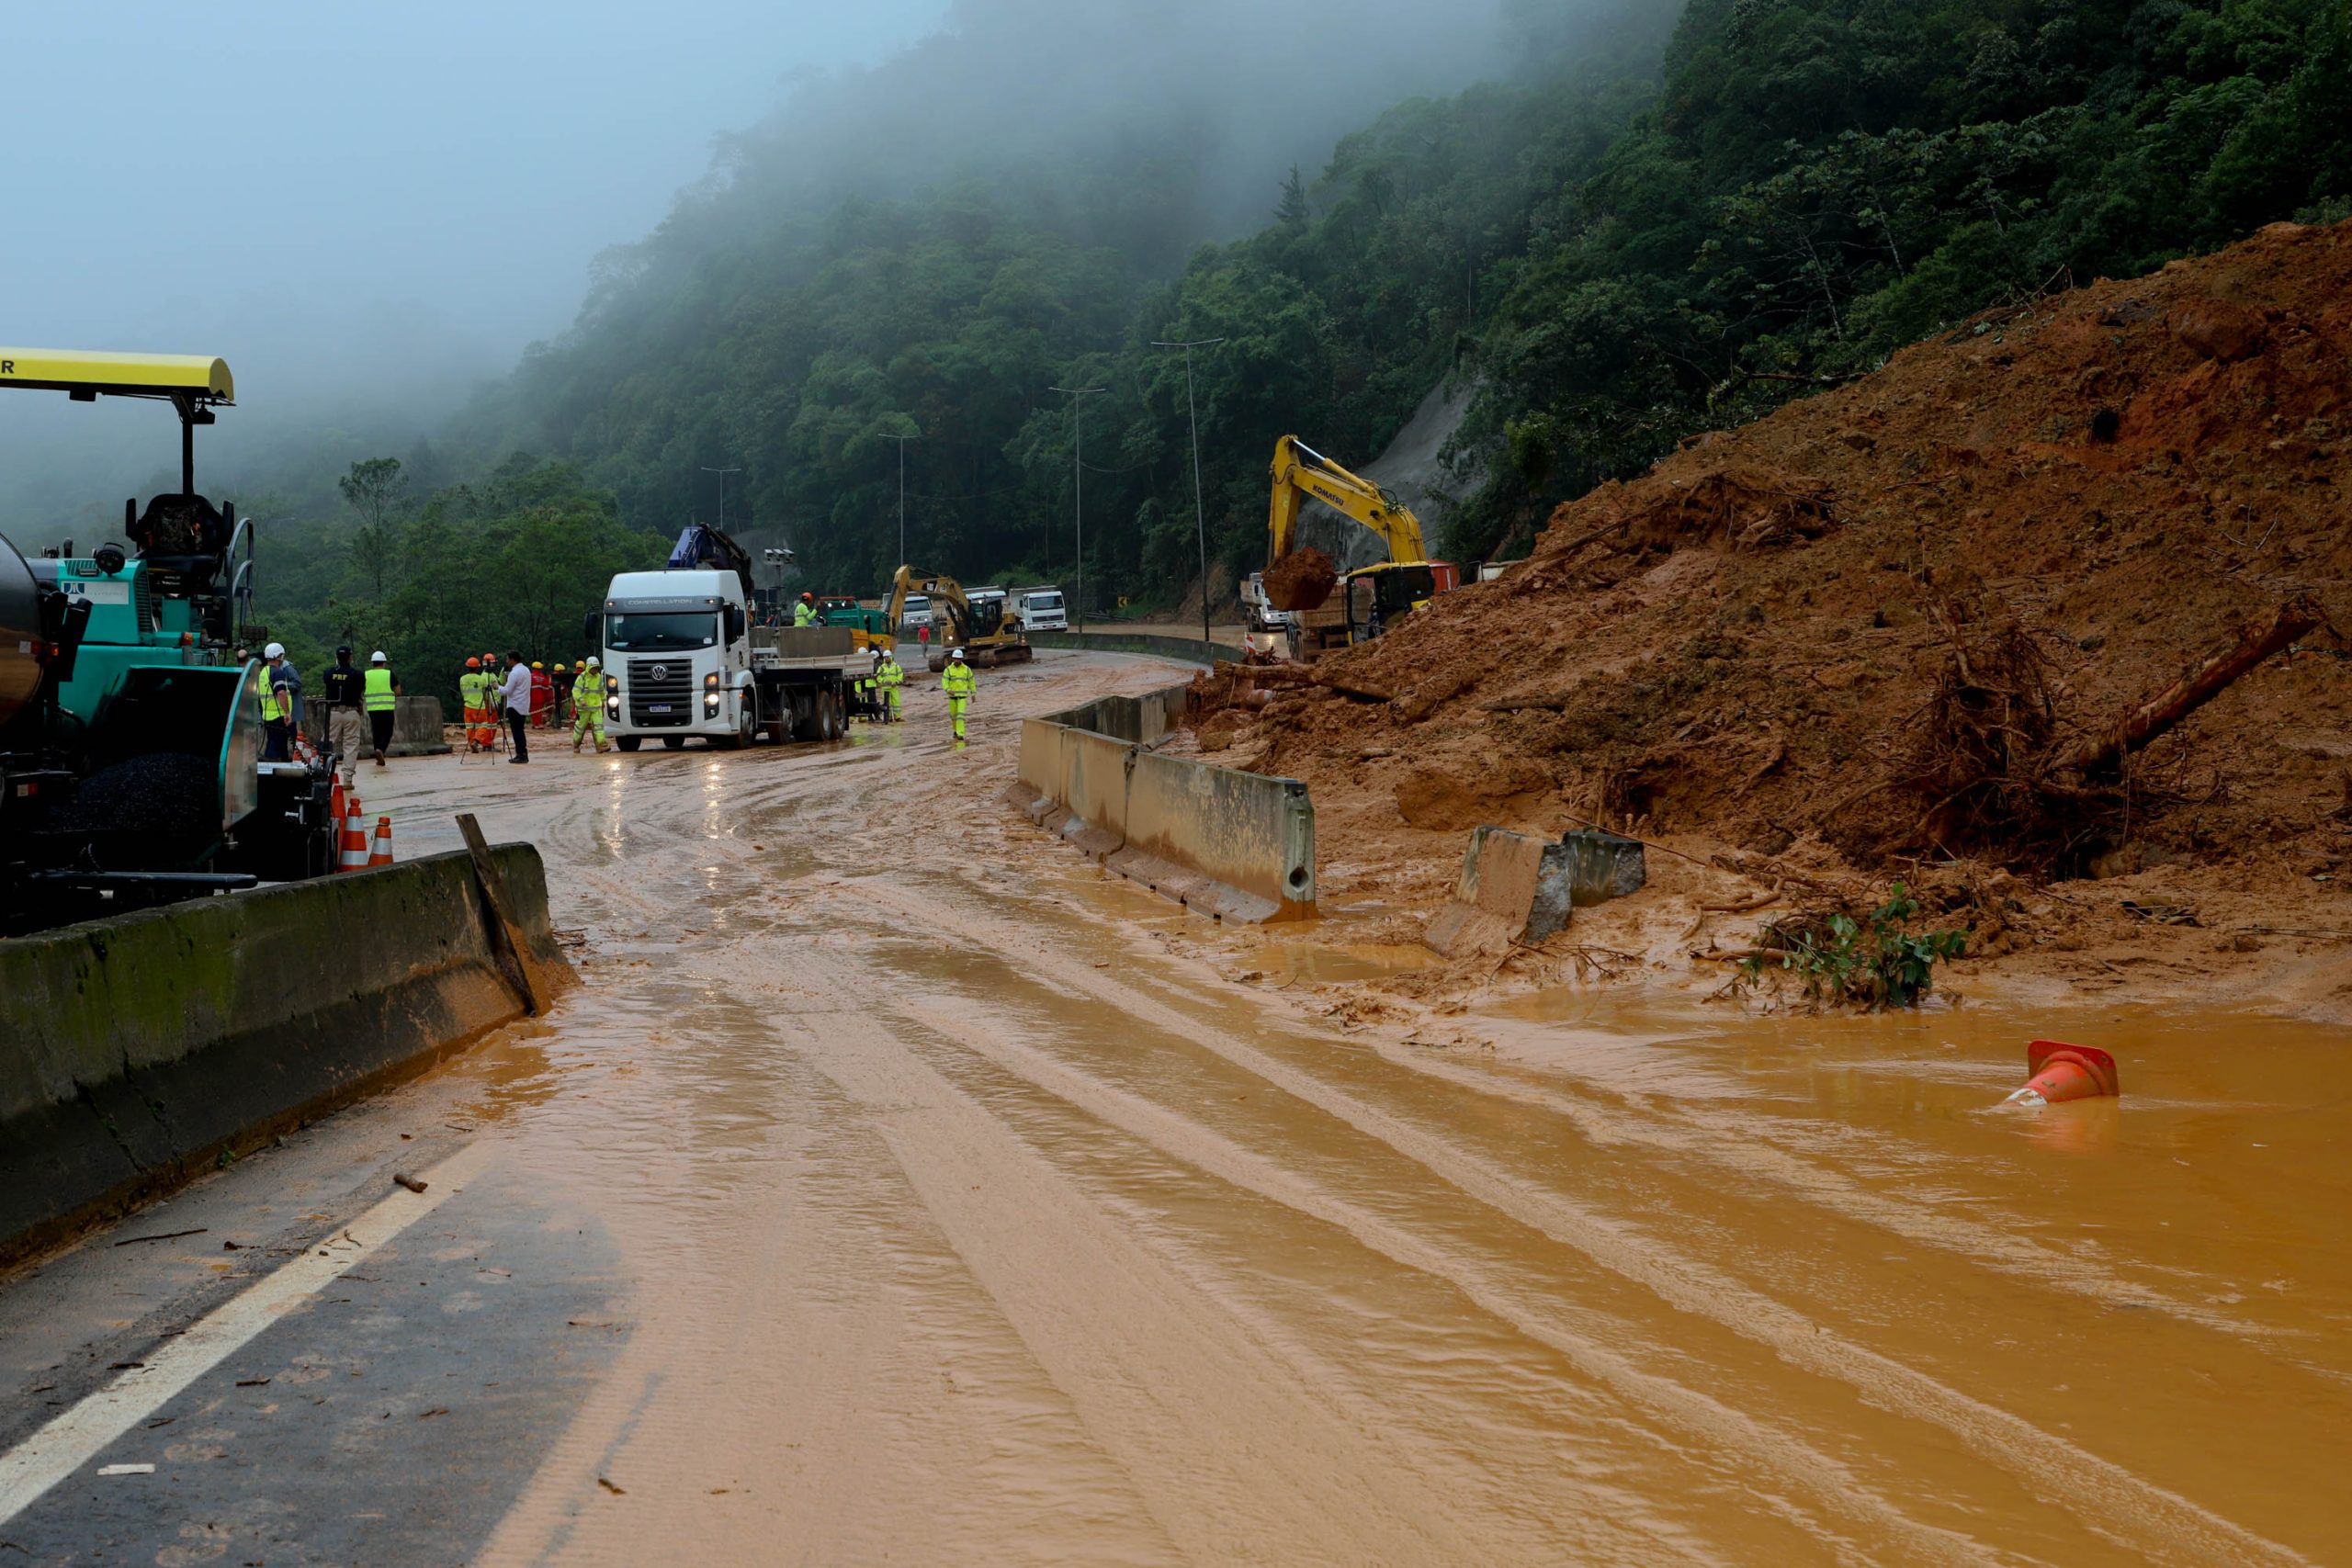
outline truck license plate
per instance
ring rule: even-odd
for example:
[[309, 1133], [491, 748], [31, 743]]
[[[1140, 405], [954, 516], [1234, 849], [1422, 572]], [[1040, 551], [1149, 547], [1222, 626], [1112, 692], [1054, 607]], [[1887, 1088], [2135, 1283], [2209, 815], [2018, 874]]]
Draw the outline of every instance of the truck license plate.
[[672, 705], [664, 704], [648, 704], [648, 709], [649, 713], [664, 714], [673, 711]]

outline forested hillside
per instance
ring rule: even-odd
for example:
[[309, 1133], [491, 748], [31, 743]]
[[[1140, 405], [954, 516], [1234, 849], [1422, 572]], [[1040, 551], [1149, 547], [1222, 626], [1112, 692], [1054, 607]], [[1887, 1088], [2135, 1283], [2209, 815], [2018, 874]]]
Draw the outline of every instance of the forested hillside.
[[[1071, 410], [1053, 387], [1105, 389], [1083, 400], [1089, 598], [1173, 604], [1196, 578], [1183, 361], [1156, 341], [1225, 338], [1194, 360], [1210, 547], [1227, 581], [1261, 554], [1266, 456], [1285, 430], [1351, 461], [1369, 460], [1439, 379], [1460, 376], [1481, 389], [1453, 450], [1461, 490], [1442, 521], [1453, 554], [1513, 553], [1555, 502], [1645, 467], [1693, 431], [1733, 423], [1876, 366], [1894, 349], [1996, 302], [2211, 249], [2276, 218], [2342, 215], [2352, 186], [2352, 50], [2343, 0], [1694, 0], [1679, 19], [1528, 1], [1512, 7], [1511, 72], [1453, 97], [1403, 102], [1341, 141], [1320, 169], [1262, 171], [1262, 228], [1197, 247], [1222, 196], [1168, 115], [1059, 155], [1021, 138], [1018, 159], [968, 161], [956, 178], [820, 177], [839, 149], [766, 127], [646, 243], [613, 258], [571, 333], [540, 349], [451, 432], [435, 461], [503, 479], [400, 516], [471, 515], [490, 554], [523, 538], [493, 497], [548, 459], [582, 523], [649, 537], [714, 508], [710, 468], [739, 468], [729, 506], [792, 538], [815, 586], [874, 592], [897, 563], [899, 436], [905, 436], [909, 555], [965, 577], [1073, 578]], [[395, 575], [418, 591], [449, 564], [411, 537]], [[603, 544], [565, 550], [585, 583]], [[333, 592], [355, 600], [356, 558]]]

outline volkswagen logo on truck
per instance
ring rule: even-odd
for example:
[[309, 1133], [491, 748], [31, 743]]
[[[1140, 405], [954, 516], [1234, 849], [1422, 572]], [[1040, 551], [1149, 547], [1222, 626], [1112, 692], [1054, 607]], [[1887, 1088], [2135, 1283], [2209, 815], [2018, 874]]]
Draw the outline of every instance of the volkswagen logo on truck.
[[652, 665], [649, 672], [650, 680], [657, 682], [666, 681], [668, 677], [668, 671], [666, 665], [659, 663]]

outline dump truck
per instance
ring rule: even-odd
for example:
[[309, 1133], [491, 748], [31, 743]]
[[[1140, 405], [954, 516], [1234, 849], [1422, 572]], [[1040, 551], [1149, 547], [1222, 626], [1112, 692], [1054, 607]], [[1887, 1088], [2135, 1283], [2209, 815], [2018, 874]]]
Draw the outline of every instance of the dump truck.
[[602, 608], [585, 616], [582, 632], [599, 648], [607, 682], [605, 731], [623, 752], [636, 752], [650, 738], [674, 750], [697, 735], [716, 748], [741, 748], [759, 740], [830, 740], [844, 737], [852, 715], [862, 711], [855, 685], [873, 667], [851, 626], [755, 626], [750, 557], [730, 537], [705, 525], [693, 525], [682, 532], [664, 570], [619, 573], [611, 580]]
[[0, 386], [63, 391], [79, 402], [121, 396], [168, 401], [181, 419], [181, 490], [125, 504], [123, 537], [82, 553], [66, 544], [31, 560], [0, 538], [0, 926], [13, 932], [276, 881], [318, 876], [334, 869], [335, 832], [328, 761], [263, 762], [262, 664], [232, 659], [235, 639], [252, 629], [253, 525], [195, 491], [192, 433], [234, 401], [232, 375], [218, 357], [0, 349]]

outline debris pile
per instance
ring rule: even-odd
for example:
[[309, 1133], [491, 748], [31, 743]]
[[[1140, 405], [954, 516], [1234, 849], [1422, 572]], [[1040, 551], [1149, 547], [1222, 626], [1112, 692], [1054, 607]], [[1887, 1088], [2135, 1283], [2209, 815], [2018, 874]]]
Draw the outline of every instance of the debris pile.
[[1804, 840], [1878, 880], [1962, 856], [2041, 882], [2163, 863], [2211, 867], [2334, 840], [2352, 784], [2352, 686], [2336, 628], [2352, 615], [2352, 226], [2278, 225], [2220, 254], [1998, 309], [1898, 355], [1878, 373], [1739, 429], [1699, 437], [1638, 480], [1609, 484], [1557, 510], [1532, 558], [1494, 581], [1444, 595], [1375, 643], [1329, 655], [1293, 685], [1251, 681], [1209, 706], [1228, 761], [1307, 780], [1328, 844], [1430, 906], [1442, 899], [1468, 818], [1550, 832], [1577, 821], [1703, 838], [1767, 856]]

